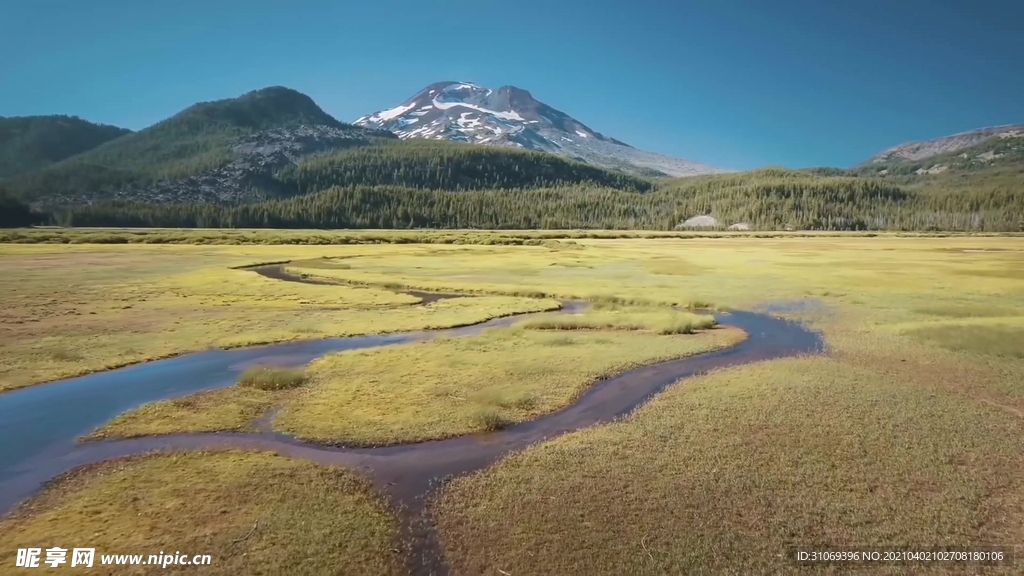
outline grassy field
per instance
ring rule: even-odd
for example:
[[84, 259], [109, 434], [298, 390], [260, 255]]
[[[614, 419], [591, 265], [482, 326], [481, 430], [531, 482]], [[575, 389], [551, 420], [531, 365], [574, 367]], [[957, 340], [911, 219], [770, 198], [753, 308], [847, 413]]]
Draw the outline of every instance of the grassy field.
[[939, 394], [828, 358], [777, 361], [713, 373], [667, 391], [628, 420], [571, 434], [518, 453], [483, 473], [455, 480], [440, 500], [441, 531], [455, 574], [488, 574], [500, 569], [512, 574], [753, 574], [801, 572], [781, 558], [787, 545], [920, 545], [1021, 544], [1024, 513], [1024, 456], [1021, 449], [1024, 420], [959, 396]]
[[[477, 336], [330, 355], [309, 367], [299, 388], [271, 391], [239, 386], [148, 407], [155, 414], [136, 413], [134, 433], [226, 425], [243, 429], [270, 407], [283, 406], [276, 425], [311, 438], [397, 440], [478, 430], [488, 422], [522, 419], [565, 403], [600, 372], [635, 361], [694, 351], [730, 334], [725, 328], [674, 337], [659, 332], [692, 318], [684, 312], [650, 316], [651, 307], [667, 305], [751, 308], [772, 302], [775, 310], [823, 332], [829, 349], [822, 357], [789, 359], [712, 372], [671, 388], [627, 419], [557, 438], [511, 456], [491, 469], [454, 481], [437, 499], [444, 546], [456, 574], [788, 573], [797, 571], [783, 559], [785, 544], [1024, 545], [1024, 239], [1017, 237], [784, 236], [769, 238], [574, 238], [557, 242], [536, 235], [537, 245], [507, 245], [476, 231], [480, 244], [228, 245], [0, 245], [5, 294], [16, 294], [17, 306], [3, 309], [3, 378], [25, 384], [66, 365], [68, 371], [99, 365], [121, 345], [178, 351], [211, 340], [273, 339], [439, 322], [384, 287], [397, 286], [489, 294], [488, 298], [439, 301], [464, 305], [452, 318], [536, 303], [516, 295], [591, 298], [602, 305], [576, 321], [551, 317]], [[227, 273], [229, 266], [293, 259], [293, 270], [347, 282], [351, 295], [339, 287], [267, 284], [250, 272]], [[42, 353], [53, 341], [86, 357], [60, 360]], [[226, 306], [215, 305], [236, 290], [252, 290]], [[120, 434], [132, 434], [131, 421], [119, 420]], [[908, 573], [895, 567], [866, 573]]]
[[[12, 567], [18, 547], [96, 547], [94, 568], [61, 566], [53, 569], [43, 564], [27, 573], [136, 574], [343, 574], [384, 575], [404, 573], [400, 556], [394, 553], [399, 530], [389, 511], [364, 480], [343, 469], [295, 461], [269, 454], [231, 451], [160, 454], [109, 462], [74, 472], [60, 480], [26, 506], [0, 522], [0, 552], [5, 574], [25, 571]], [[100, 566], [100, 554], [173, 554], [178, 551], [186, 555], [211, 554], [209, 566], [132, 567]]]
[[[715, 372], [674, 387], [627, 420], [578, 432], [517, 453], [490, 470], [454, 481], [439, 500], [441, 534], [457, 575], [504, 571], [514, 574], [735, 573], [795, 573], [782, 556], [788, 544], [865, 545], [1024, 545], [1024, 245], [1013, 239], [927, 240], [894, 239], [732, 242], [725, 245], [593, 243], [605, 257], [642, 253], [623, 282], [646, 283], [648, 297], [669, 301], [676, 276], [687, 286], [687, 293], [723, 305], [748, 306], [769, 300], [813, 299], [816, 305], [780, 307], [825, 333], [830, 352], [823, 358], [782, 360]], [[907, 567], [870, 572], [906, 573]], [[1020, 573], [1010, 567], [984, 573]]]
[[248, 271], [227, 268], [264, 260], [282, 259], [287, 251], [197, 246], [124, 246], [120, 247], [19, 245], [0, 245], [0, 259], [5, 273], [0, 279], [5, 305], [0, 311], [0, 391], [194, 350], [320, 337], [407, 331], [472, 323], [507, 314], [555, 308], [556, 302], [498, 296], [472, 300], [445, 300], [417, 307], [418, 298], [379, 288], [308, 285], [268, 279]]
[[511, 328], [492, 328], [477, 336], [443, 338], [390, 347], [335, 353], [313, 362], [301, 377], [307, 384], [300, 390], [266, 391], [240, 385], [177, 399], [155, 402], [124, 414], [92, 434], [91, 438], [128, 437], [163, 433], [253, 429], [253, 420], [272, 407], [281, 408], [273, 422], [274, 429], [322, 443], [376, 445], [448, 437], [498, 428], [547, 413], [567, 405], [593, 381], [636, 365], [725, 347], [745, 338], [737, 328], [711, 328], [714, 319], [668, 309], [617, 307], [571, 316], [578, 324], [600, 319], [602, 328], [609, 318], [626, 324], [609, 328], [567, 331], [548, 327], [568, 328], [557, 315], [543, 315]]

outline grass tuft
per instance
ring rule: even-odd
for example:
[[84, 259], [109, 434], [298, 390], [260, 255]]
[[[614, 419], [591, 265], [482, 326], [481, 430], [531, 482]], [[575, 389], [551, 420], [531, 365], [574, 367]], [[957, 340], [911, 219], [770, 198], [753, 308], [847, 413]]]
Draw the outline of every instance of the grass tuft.
[[696, 331], [709, 329], [715, 326], [718, 322], [712, 317], [701, 317], [691, 320], [682, 320], [676, 321], [669, 325], [662, 328], [659, 333], [663, 335], [682, 334], [694, 334]]
[[187, 397], [173, 399], [169, 400], [170, 405], [175, 408], [186, 409], [191, 409], [196, 407], [197, 403], [194, 397], [186, 396]]
[[267, 391], [283, 390], [296, 388], [303, 385], [306, 381], [306, 376], [302, 369], [267, 366], [249, 368], [241, 374], [237, 382], [238, 385]]
[[513, 422], [503, 416], [503, 415], [498, 409], [491, 407], [483, 407], [474, 412], [473, 419], [479, 429], [490, 432], [500, 430], [507, 427], [513, 423]]

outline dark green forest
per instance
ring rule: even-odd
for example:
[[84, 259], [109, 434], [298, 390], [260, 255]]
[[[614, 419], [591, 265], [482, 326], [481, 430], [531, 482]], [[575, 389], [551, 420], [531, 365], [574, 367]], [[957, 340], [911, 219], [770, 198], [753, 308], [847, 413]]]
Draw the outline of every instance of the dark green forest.
[[672, 230], [694, 214], [712, 214], [722, 225], [744, 222], [756, 229], [837, 230], [945, 230], [1024, 231], [1024, 189], [998, 195], [969, 193], [917, 193], [880, 180], [846, 177], [823, 177], [801, 172], [769, 170], [735, 175], [721, 175], [669, 180], [646, 194], [588, 185], [524, 189], [461, 191], [428, 190], [393, 186], [341, 186], [284, 200], [231, 206], [183, 204], [165, 205], [122, 203], [79, 207], [55, 214], [56, 223], [69, 226], [121, 226], [261, 228], [457, 228], [506, 229], [623, 229]]
[[113, 126], [96, 124], [71, 116], [51, 115], [53, 116], [0, 117], [0, 179], [10, 178], [20, 174], [39, 170], [67, 158], [94, 148], [106, 142], [127, 134], [129, 130]]
[[283, 169], [276, 177], [298, 194], [315, 192], [338, 186], [400, 186], [420, 189], [454, 191], [467, 190], [533, 188], [588, 183], [596, 186], [645, 193], [655, 188], [652, 181], [574, 161], [550, 154], [504, 147], [485, 146], [432, 140], [381, 141], [371, 146], [352, 148], [316, 156], [300, 164]]
[[49, 219], [48, 215], [37, 213], [31, 210], [29, 206], [15, 198], [0, 187], [0, 228], [23, 227], [44, 223]]

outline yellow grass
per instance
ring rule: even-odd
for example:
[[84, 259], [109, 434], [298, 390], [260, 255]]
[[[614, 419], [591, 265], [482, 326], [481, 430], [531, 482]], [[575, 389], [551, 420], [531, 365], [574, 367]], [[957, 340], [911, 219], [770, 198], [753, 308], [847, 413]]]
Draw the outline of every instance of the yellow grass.
[[[881, 546], [906, 545], [1020, 545], [1024, 512], [1024, 452], [1020, 451], [1024, 420], [963, 397], [914, 387], [828, 358], [783, 360], [716, 372], [670, 389], [629, 419], [567, 435], [512, 456], [485, 472], [455, 480], [440, 500], [440, 527], [453, 574], [490, 574], [501, 570], [513, 574], [752, 574], [801, 572], [784, 558], [787, 545]], [[905, 568], [867, 573], [908, 573]], [[1012, 572], [986, 569], [985, 574]]]
[[644, 333], [592, 332], [570, 334], [512, 328], [489, 330], [481, 336], [441, 339], [393, 347], [336, 353], [314, 362], [309, 369], [310, 385], [285, 405], [274, 421], [275, 428], [305, 439], [332, 443], [387, 444], [461, 435], [526, 420], [567, 405], [596, 379], [638, 365], [727, 346], [744, 337], [737, 329], [720, 329], [689, 336], [662, 336]]
[[232, 266], [271, 259], [265, 249], [238, 247], [208, 248], [193, 246], [139, 246], [97, 247], [26, 245], [0, 245], [0, 259], [4, 272], [0, 280], [5, 305], [0, 310], [0, 391], [156, 358], [215, 347], [234, 347], [262, 343], [331, 336], [408, 331], [473, 323], [506, 314], [555, 308], [556, 302], [506, 297], [439, 301], [426, 306], [413, 306], [419, 299], [377, 288], [309, 285], [268, 279], [248, 271], [227, 269]]
[[[269, 454], [232, 451], [226, 452], [171, 453], [117, 460], [70, 474], [0, 524], [0, 553], [6, 574], [20, 573], [61, 574], [67, 572], [86, 574], [194, 574], [234, 576], [241, 574], [361, 574], [373, 576], [403, 573], [400, 556], [392, 552], [399, 534], [396, 522], [365, 480], [343, 469], [291, 460]], [[31, 569], [13, 568], [17, 548], [57, 546], [69, 549], [76, 547], [96, 547], [94, 568], [44, 565]], [[148, 566], [101, 566], [101, 554], [140, 554], [145, 556], [162, 553], [211, 554], [209, 566], [170, 566], [165, 569]]]
[[[644, 254], [625, 282], [647, 283], [638, 293], [669, 301], [678, 290], [728, 306], [747, 306], [759, 301], [811, 298], [823, 302], [790, 314], [824, 331], [830, 351], [825, 358], [783, 360], [721, 371], [679, 384], [624, 422], [592, 428], [527, 449], [487, 471], [454, 482], [439, 502], [443, 540], [456, 574], [492, 573], [500, 569], [513, 574], [736, 573], [785, 573], [797, 570], [783, 559], [786, 545], [1024, 545], [1024, 364], [1021, 360], [1024, 288], [1024, 246], [1019, 239], [822, 239], [812, 241], [773, 240], [688, 243], [590, 243], [603, 256]], [[871, 573], [907, 573], [907, 567], [889, 567]], [[643, 274], [653, 260], [659, 281]], [[985, 573], [1016, 573], [1006, 567]], [[611, 271], [609, 264], [588, 269]]]
[[152, 402], [119, 415], [105, 425], [87, 435], [85, 439], [123, 438], [184, 432], [255, 431], [254, 422], [272, 407], [286, 400], [289, 396], [290, 391], [265, 391], [236, 385], [225, 388], [202, 392], [179, 398]]

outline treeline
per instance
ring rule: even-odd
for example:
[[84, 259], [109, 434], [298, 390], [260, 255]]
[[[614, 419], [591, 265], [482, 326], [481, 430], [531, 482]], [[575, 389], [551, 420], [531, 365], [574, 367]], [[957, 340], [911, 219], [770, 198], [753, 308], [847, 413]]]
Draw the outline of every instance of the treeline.
[[276, 175], [285, 185], [303, 194], [338, 186], [345, 187], [357, 185], [378, 186], [398, 186], [421, 189], [454, 191], [467, 190], [554, 187], [572, 184], [589, 183], [597, 186], [637, 192], [647, 192], [655, 187], [651, 181], [544, 153], [510, 148], [426, 140], [382, 141], [371, 146], [343, 149], [320, 155], [282, 170]]
[[[72, 226], [195, 227], [232, 228], [426, 228], [545, 229], [621, 229], [676, 230], [689, 217], [710, 213], [722, 227], [741, 222], [761, 230], [903, 230], [1024, 231], [1024, 200], [1019, 192], [981, 201], [968, 194], [959, 196], [916, 193], [873, 180], [850, 178], [789, 177], [775, 178], [762, 174], [755, 177], [727, 175], [671, 183], [645, 194], [584, 185], [545, 188], [454, 192], [386, 186], [335, 187], [321, 192], [277, 201], [230, 206], [204, 205], [97, 204], [70, 209], [54, 215], [54, 223]], [[732, 185], [717, 185], [718, 177]]]

